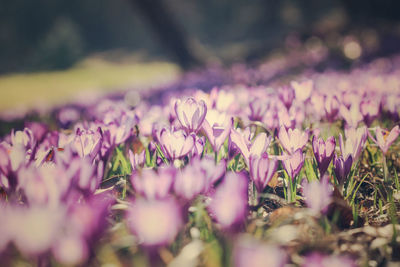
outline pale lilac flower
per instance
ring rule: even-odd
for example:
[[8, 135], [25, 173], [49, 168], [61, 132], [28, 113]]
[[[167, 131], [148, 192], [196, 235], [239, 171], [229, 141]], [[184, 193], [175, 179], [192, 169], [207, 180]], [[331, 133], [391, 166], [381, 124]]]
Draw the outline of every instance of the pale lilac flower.
[[346, 106], [342, 105], [339, 110], [340, 114], [345, 121], [346, 123], [346, 127], [349, 128], [356, 128], [361, 121], [363, 120], [363, 116], [360, 110], [360, 106], [359, 102], [354, 102], [356, 103], [352, 103], [350, 108], [348, 109]]
[[304, 164], [305, 157], [301, 149], [297, 149], [293, 154], [286, 155], [282, 155], [282, 162], [283, 166], [288, 174], [293, 180], [300, 171]]
[[239, 174], [230, 172], [226, 176], [222, 183], [219, 186], [211, 197], [211, 201], [208, 208], [212, 217], [220, 224], [222, 228], [229, 228], [236, 225], [242, 223], [245, 218], [247, 211], [247, 190], [248, 190], [246, 177], [242, 174]]
[[295, 97], [295, 92], [292, 87], [286, 86], [282, 86], [284, 87], [279, 88], [278, 93], [279, 98], [288, 110], [292, 105], [293, 101]]
[[327, 139], [326, 142], [321, 138], [314, 136], [313, 139], [312, 143], [314, 156], [315, 156], [320, 173], [321, 177], [324, 175], [334, 155], [334, 152], [336, 144], [335, 138], [332, 136]]
[[102, 145], [102, 141], [103, 137], [101, 128], [99, 126], [96, 131], [94, 131], [90, 129], [86, 130], [78, 127], [76, 131], [75, 137], [73, 141], [73, 146], [80, 157], [85, 157], [87, 156], [93, 161], [100, 151]]
[[308, 141], [309, 136], [309, 132], [307, 131], [302, 132], [301, 130], [297, 129], [290, 129], [286, 130], [286, 128], [282, 126], [281, 127], [278, 134], [278, 138], [282, 146], [289, 154], [293, 154], [296, 150], [304, 148]]
[[300, 82], [292, 81], [291, 84], [292, 87], [295, 91], [295, 99], [298, 101], [303, 102], [307, 100], [311, 95], [312, 89], [313, 91], [314, 84], [312, 80], [307, 80]]
[[247, 165], [248, 167], [249, 165], [249, 161], [251, 156], [256, 156], [260, 157], [263, 152], [265, 152], [270, 143], [272, 137], [268, 137], [266, 133], [260, 133], [254, 138], [253, 142], [250, 142], [243, 134], [243, 133], [238, 131], [234, 129], [231, 129], [230, 138], [231, 138], [231, 142], [237, 146], [242, 154]]
[[139, 239], [139, 242], [148, 247], [160, 246], [165, 245], [173, 241], [183, 223], [180, 207], [174, 199], [153, 200], [135, 199], [129, 208], [127, 214], [127, 222], [130, 229]]
[[53, 244], [52, 248], [52, 252], [56, 260], [61, 263], [67, 265], [74, 265], [83, 264], [87, 259], [89, 255], [89, 249], [86, 241], [79, 235], [74, 233], [69, 234], [61, 237]]
[[339, 108], [340, 106], [339, 101], [336, 95], [326, 95], [324, 99], [324, 108], [326, 117], [329, 122], [333, 122], [336, 118], [339, 113]]
[[131, 178], [131, 182], [135, 191], [146, 197], [148, 199], [162, 199], [167, 198], [169, 194], [173, 184], [176, 174], [177, 170], [173, 167], [162, 167], [164, 168], [159, 168], [157, 173], [151, 169], [142, 169], [141, 172], [133, 172]]
[[207, 107], [204, 101], [200, 100], [198, 103], [194, 98], [189, 98], [183, 101], [179, 100], [175, 101], [174, 109], [176, 113], [177, 118], [184, 129], [188, 132], [197, 132], [200, 128], [205, 118], [207, 111]]
[[277, 159], [269, 158], [267, 153], [264, 153], [260, 156], [254, 155], [250, 157], [250, 161], [249, 170], [251, 179], [253, 180], [256, 186], [258, 192], [261, 193], [266, 187], [276, 172], [277, 167], [278, 163]]
[[251, 100], [248, 105], [249, 109], [249, 114], [248, 116], [250, 120], [255, 121], [261, 121], [264, 115], [269, 108], [269, 102], [265, 101], [264, 99], [256, 98], [252, 100]]
[[344, 182], [347, 178], [347, 177], [350, 172], [352, 166], [353, 160], [351, 155], [350, 154], [345, 157], [335, 155], [334, 158], [333, 162], [334, 166], [334, 171], [337, 179], [340, 184], [344, 183]]
[[229, 135], [233, 124], [233, 118], [225, 113], [220, 112], [214, 109], [207, 111], [206, 118], [204, 122], [202, 127], [210, 143], [214, 150], [214, 151], [218, 152], [225, 141]]
[[182, 170], [177, 173], [174, 183], [174, 190], [176, 194], [186, 200], [190, 200], [194, 198], [201, 193], [203, 193], [209, 186], [208, 182], [204, 176], [203, 172], [200, 172], [198, 168], [189, 165]]
[[344, 267], [356, 267], [357, 265], [355, 261], [349, 257], [337, 255], [328, 255], [322, 254], [318, 252], [313, 252], [305, 257], [304, 261], [301, 266], [304, 267], [339, 267], [337, 266]]
[[129, 156], [129, 160], [131, 164], [132, 170], [134, 170], [138, 168], [136, 167], [143, 166], [146, 160], [146, 150], [144, 149], [140, 152], [139, 153], [135, 153], [130, 149], [128, 150]]
[[387, 130], [383, 129], [379, 126], [374, 129], [376, 140], [368, 131], [368, 133], [370, 137], [379, 147], [382, 150], [383, 154], [386, 154], [389, 148], [392, 144], [398, 137], [400, 133], [399, 125], [395, 125], [390, 132]]
[[161, 145], [163, 150], [166, 154], [165, 156], [171, 160], [177, 159], [185, 156], [192, 150], [195, 143], [195, 139], [196, 139], [194, 134], [187, 135], [183, 130], [178, 130], [163, 128], [160, 132], [159, 137], [159, 141]]
[[365, 124], [369, 127], [372, 123], [378, 116], [380, 112], [380, 104], [381, 104], [379, 100], [375, 99], [377, 97], [376, 95], [374, 99], [371, 98], [362, 100], [360, 104], [360, 109], [362, 116], [363, 114]]
[[304, 179], [303, 186], [303, 196], [305, 197], [305, 201], [307, 205], [311, 210], [314, 214], [325, 214], [331, 201], [331, 196], [333, 191], [333, 187], [329, 182], [329, 176], [324, 176], [319, 180], [314, 180], [310, 182], [306, 182]]
[[361, 154], [361, 153], [364, 148], [367, 138], [368, 132], [367, 134], [367, 129], [364, 125], [363, 127], [357, 128], [350, 128], [345, 130], [345, 133], [346, 139], [344, 142], [342, 134], [339, 134], [339, 146], [341, 153], [341, 155], [345, 158], [347, 158], [349, 154], [353, 157], [353, 162], [356, 162]]
[[217, 165], [212, 157], [204, 156], [202, 159], [198, 158], [194, 158], [191, 162], [191, 166], [198, 168], [199, 172], [201, 172], [204, 176], [207, 182], [207, 186], [210, 187], [222, 178], [226, 171], [227, 162], [223, 158]]
[[235, 267], [246, 267], [250, 266], [255, 267], [262, 267], [266, 266], [271, 267], [283, 267], [287, 262], [287, 256], [284, 250], [270, 244], [264, 243], [251, 237], [243, 236], [236, 242], [234, 247], [232, 255]]

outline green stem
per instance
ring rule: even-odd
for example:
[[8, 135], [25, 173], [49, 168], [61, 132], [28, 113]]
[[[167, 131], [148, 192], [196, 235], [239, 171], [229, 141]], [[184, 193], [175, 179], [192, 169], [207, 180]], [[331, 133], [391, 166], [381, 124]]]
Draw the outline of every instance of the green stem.
[[383, 165], [384, 181], [387, 182], [388, 182], [389, 177], [388, 176], [388, 169], [386, 160], [386, 156], [384, 152], [383, 154], [382, 161], [383, 161]]

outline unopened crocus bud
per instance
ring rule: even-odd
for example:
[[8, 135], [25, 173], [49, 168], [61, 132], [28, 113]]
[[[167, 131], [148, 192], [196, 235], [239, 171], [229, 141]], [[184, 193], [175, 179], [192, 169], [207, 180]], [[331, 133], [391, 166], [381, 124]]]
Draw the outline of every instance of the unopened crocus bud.
[[318, 138], [314, 135], [312, 143], [314, 156], [315, 156], [320, 173], [321, 177], [324, 175], [333, 157], [336, 144], [335, 138], [333, 136], [328, 138], [325, 142], [322, 138]]
[[183, 101], [177, 100], [174, 107], [176, 114], [177, 118], [184, 129], [188, 132], [197, 132], [200, 128], [205, 118], [207, 111], [207, 106], [203, 100], [197, 101], [193, 98], [189, 98]]
[[347, 156], [345, 159], [342, 155], [340, 156], [336, 156], [336, 154], [333, 161], [334, 167], [334, 171], [337, 179], [340, 184], [343, 184], [347, 177], [350, 172], [352, 166], [353, 160], [351, 155], [347, 155]]
[[270, 181], [275, 173], [277, 168], [278, 162], [276, 159], [269, 158], [267, 153], [263, 153], [260, 157], [258, 156], [254, 156], [250, 158], [250, 165], [249, 169], [251, 178], [254, 182], [256, 186], [258, 192], [260, 193], [263, 191]]

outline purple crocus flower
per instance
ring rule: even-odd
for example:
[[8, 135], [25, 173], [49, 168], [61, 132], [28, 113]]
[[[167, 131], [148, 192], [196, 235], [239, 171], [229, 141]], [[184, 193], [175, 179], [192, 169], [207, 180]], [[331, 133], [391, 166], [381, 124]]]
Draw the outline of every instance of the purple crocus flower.
[[101, 128], [99, 126], [96, 131], [90, 130], [92, 129], [84, 130], [86, 129], [77, 128], [75, 137], [73, 141], [73, 145], [76, 151], [80, 157], [84, 157], [87, 156], [93, 161], [95, 158], [99, 153], [102, 145], [102, 141], [103, 137]]
[[375, 139], [368, 131], [368, 133], [370, 137], [379, 147], [382, 150], [383, 154], [386, 154], [389, 148], [392, 144], [398, 137], [400, 133], [399, 125], [395, 125], [390, 132], [381, 128], [382, 127], [376, 127], [374, 131], [375, 131]]
[[146, 158], [146, 150], [144, 149], [139, 153], [134, 153], [130, 148], [128, 152], [129, 154], [129, 159], [131, 164], [132, 170], [134, 170], [139, 166], [140, 166], [144, 165]]
[[171, 188], [176, 175], [176, 169], [173, 167], [162, 167], [164, 168], [159, 168], [157, 173], [151, 169], [142, 169], [141, 172], [133, 172], [131, 178], [131, 182], [136, 192], [137, 192], [144, 196], [148, 199], [163, 199], [168, 197]]
[[364, 148], [367, 137], [367, 129], [365, 126], [358, 128], [357, 129], [353, 128], [346, 129], [345, 132], [346, 139], [344, 143], [342, 134], [339, 134], [339, 146], [341, 153], [341, 155], [346, 159], [348, 155], [352, 155], [353, 162], [356, 162], [361, 154], [361, 153]]
[[251, 156], [250, 161], [249, 170], [251, 179], [253, 180], [256, 186], [258, 192], [261, 193], [269, 183], [276, 171], [278, 163], [277, 159], [269, 158], [267, 153], [263, 153], [261, 156], [256, 156], [258, 155]]
[[173, 241], [183, 223], [180, 207], [177, 202], [173, 199], [154, 200], [136, 199], [129, 208], [127, 214], [127, 222], [130, 229], [139, 239], [142, 244], [147, 247], [155, 247], [165, 245]]
[[303, 182], [303, 196], [305, 197], [305, 201], [307, 205], [311, 210], [315, 214], [323, 214], [327, 211], [328, 207], [331, 202], [331, 196], [333, 191], [332, 186], [329, 182], [329, 176], [324, 176], [319, 180], [314, 180], [310, 182]]
[[185, 156], [192, 150], [195, 143], [195, 136], [193, 133], [188, 135], [182, 130], [178, 130], [163, 128], [159, 134], [159, 141], [161, 145], [163, 150], [166, 154], [167, 157], [171, 160], [177, 159]]
[[281, 127], [278, 134], [278, 138], [280, 142], [283, 147], [289, 154], [293, 154], [296, 150], [304, 148], [308, 141], [309, 135], [308, 131], [302, 132], [298, 129], [294, 129], [294, 130], [290, 129], [286, 130], [286, 128], [282, 126]]
[[363, 114], [364, 121], [367, 126], [370, 126], [374, 120], [375, 119], [377, 118], [380, 112], [380, 101], [375, 99], [376, 97], [373, 99], [371, 98], [362, 100], [360, 104], [360, 109], [362, 116]]
[[353, 160], [351, 155], [347, 155], [347, 157], [339, 156], [335, 155], [334, 158], [333, 162], [334, 166], [334, 171], [337, 179], [340, 184], [344, 183], [344, 182], [347, 178], [347, 177], [350, 172], [352, 166]]
[[225, 113], [212, 109], [207, 112], [206, 118], [204, 122], [202, 127], [214, 151], [219, 151], [222, 145], [225, 141], [228, 136], [229, 136], [231, 129], [233, 125], [233, 118]]
[[282, 163], [286, 171], [293, 180], [300, 171], [303, 166], [305, 158], [303, 153], [301, 149], [297, 149], [292, 155], [282, 155], [281, 160], [282, 158]]
[[207, 111], [207, 107], [203, 99], [198, 102], [193, 98], [189, 98], [183, 101], [179, 100], [175, 101], [174, 109], [176, 113], [177, 118], [184, 129], [188, 132], [197, 132], [200, 128], [205, 118]]
[[249, 266], [256, 267], [262, 267], [266, 266], [271, 267], [283, 267], [287, 262], [287, 254], [280, 248], [273, 245], [261, 242], [251, 237], [246, 236], [242, 236], [235, 244], [232, 255], [235, 267], [245, 267]]
[[287, 86], [283, 86], [278, 90], [279, 98], [287, 109], [289, 110], [293, 102], [295, 96], [295, 92], [294, 91], [291, 87]]
[[199, 169], [192, 165], [188, 165], [182, 170], [177, 173], [174, 183], [174, 190], [176, 194], [186, 200], [190, 200], [194, 198], [201, 193], [207, 190], [209, 187], [208, 181], [205, 178], [203, 173]]
[[293, 81], [292, 80], [291, 85], [295, 92], [295, 99], [301, 102], [308, 100], [311, 95], [312, 89], [313, 91], [314, 84], [312, 80], [307, 80], [299, 82]]
[[231, 141], [231, 142], [237, 146], [242, 154], [247, 165], [248, 167], [249, 165], [250, 157], [255, 156], [256, 156], [260, 157], [263, 152], [265, 152], [270, 143], [271, 139], [271, 137], [267, 137], [266, 133], [261, 133], [256, 136], [256, 137], [251, 144], [245, 136], [241, 133], [234, 129], [231, 129], [231, 135], [230, 133]]
[[324, 108], [326, 117], [329, 122], [333, 122], [338, 114], [340, 105], [337, 96], [333, 95], [326, 95], [324, 99]]
[[334, 152], [336, 144], [335, 138], [332, 136], [327, 139], [326, 142], [321, 138], [314, 136], [313, 139], [312, 143], [314, 156], [315, 156], [321, 177], [324, 175], [334, 155]]
[[229, 228], [242, 223], [245, 218], [247, 210], [247, 190], [248, 190], [246, 177], [242, 174], [240, 174], [229, 172], [223, 181], [219, 186], [211, 197], [211, 201], [208, 208], [212, 217], [220, 224], [222, 228]]
[[318, 252], [313, 252], [305, 257], [304, 261], [301, 266], [304, 267], [335, 267], [339, 266], [344, 267], [356, 267], [357, 265], [355, 261], [349, 257], [337, 255], [328, 255], [322, 254]]
[[339, 110], [340, 114], [345, 121], [346, 123], [346, 127], [349, 128], [356, 128], [358, 125], [363, 119], [363, 115], [361, 114], [359, 102], [355, 101], [357, 102], [352, 103], [349, 109], [346, 106], [342, 105]]

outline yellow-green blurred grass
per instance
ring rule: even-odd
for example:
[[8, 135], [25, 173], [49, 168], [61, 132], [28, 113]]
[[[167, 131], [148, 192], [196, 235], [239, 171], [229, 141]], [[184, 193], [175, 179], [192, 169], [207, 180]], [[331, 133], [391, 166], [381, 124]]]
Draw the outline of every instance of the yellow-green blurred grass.
[[172, 63], [162, 62], [140, 63], [113, 63], [97, 58], [90, 58], [77, 65], [76, 67], [63, 71], [44, 72], [24, 74], [15, 74], [0, 76], [0, 111], [11, 109], [30, 109], [41, 105], [52, 106], [67, 103], [88, 91], [95, 91], [101, 93], [109, 92], [113, 90], [122, 90], [130, 88], [141, 89], [160, 85], [174, 81], [178, 77], [180, 72], [178, 67]]

